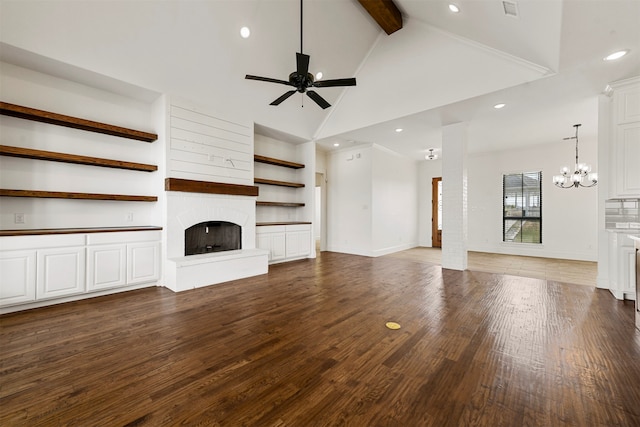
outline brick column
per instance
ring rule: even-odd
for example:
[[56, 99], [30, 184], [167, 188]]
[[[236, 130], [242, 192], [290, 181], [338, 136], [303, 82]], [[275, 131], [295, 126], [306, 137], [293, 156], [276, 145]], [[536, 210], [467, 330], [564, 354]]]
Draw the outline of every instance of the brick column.
[[442, 146], [442, 195], [443, 201], [442, 224], [442, 267], [457, 270], [466, 270], [468, 258], [467, 253], [468, 234], [467, 223], [467, 123], [457, 123], [443, 127]]

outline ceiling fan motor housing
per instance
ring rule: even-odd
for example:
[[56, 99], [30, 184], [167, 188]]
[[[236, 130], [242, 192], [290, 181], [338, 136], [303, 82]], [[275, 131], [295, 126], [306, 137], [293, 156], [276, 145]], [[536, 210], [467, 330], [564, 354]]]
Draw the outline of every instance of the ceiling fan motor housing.
[[304, 76], [295, 71], [289, 75], [289, 81], [293, 86], [297, 88], [298, 92], [302, 93], [306, 92], [307, 88], [311, 87], [314, 81], [314, 75], [308, 72], [306, 76]]

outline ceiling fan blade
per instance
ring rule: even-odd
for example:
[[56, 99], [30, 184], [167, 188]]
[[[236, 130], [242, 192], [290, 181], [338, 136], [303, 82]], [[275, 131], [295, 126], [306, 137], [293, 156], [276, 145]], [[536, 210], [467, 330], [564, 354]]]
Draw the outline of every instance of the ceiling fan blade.
[[316, 92], [314, 91], [307, 91], [306, 93], [308, 97], [309, 97], [314, 101], [323, 109], [325, 109], [331, 106], [331, 104], [330, 104]]
[[306, 76], [308, 74], [308, 70], [309, 66], [310, 56], [305, 54], [300, 53], [296, 53], [297, 71], [298, 74], [302, 76]]
[[277, 106], [278, 105], [291, 96], [298, 91], [294, 90], [292, 90], [287, 92], [269, 104], [275, 106]]
[[350, 86], [356, 86], [356, 78], [342, 78], [344, 79], [323, 80], [314, 82], [311, 86], [318, 87], [327, 87]]
[[262, 81], [281, 84], [292, 86], [294, 86], [288, 81], [287, 81], [276, 79], [251, 75], [246, 75], [245, 78], [246, 79]]

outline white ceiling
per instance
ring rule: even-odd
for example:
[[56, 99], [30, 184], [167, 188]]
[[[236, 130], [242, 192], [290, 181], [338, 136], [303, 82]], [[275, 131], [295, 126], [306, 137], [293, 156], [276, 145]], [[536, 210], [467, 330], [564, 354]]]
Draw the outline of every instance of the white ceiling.
[[[0, 59], [35, 68], [50, 69], [53, 62], [103, 75], [155, 92], [175, 95], [234, 116], [239, 114], [256, 122], [256, 131], [296, 142], [314, 139], [329, 150], [338, 141], [342, 147], [360, 143], [376, 143], [420, 160], [429, 147], [441, 147], [441, 126], [460, 121], [469, 121], [469, 151], [476, 152], [558, 141], [573, 132], [572, 124], [582, 122], [581, 137], [596, 137], [597, 97], [608, 82], [640, 75], [640, 0], [518, 0], [518, 18], [505, 16], [501, 0], [455, 0], [462, 12], [450, 14], [447, 0], [395, 0], [404, 17], [404, 28], [387, 37], [356, 0], [306, 0], [304, 4], [304, 52], [311, 55], [310, 72], [323, 71], [325, 79], [356, 76], [357, 87], [317, 89], [334, 106], [323, 111], [308, 98], [295, 95], [277, 107], [267, 105], [289, 88], [277, 84], [244, 80], [245, 73], [286, 80], [295, 67], [295, 53], [300, 50], [299, 0], [117, 1], [105, 0], [61, 1], [1, 0], [0, 5]], [[628, 56], [616, 62], [602, 62], [604, 55], [621, 48], [632, 49]], [[241, 39], [238, 29], [245, 24], [251, 28], [251, 38]], [[508, 105], [499, 111], [491, 106], [501, 101]], [[393, 131], [399, 126], [405, 129], [401, 134]], [[31, 56], [14, 54], [27, 51]]]

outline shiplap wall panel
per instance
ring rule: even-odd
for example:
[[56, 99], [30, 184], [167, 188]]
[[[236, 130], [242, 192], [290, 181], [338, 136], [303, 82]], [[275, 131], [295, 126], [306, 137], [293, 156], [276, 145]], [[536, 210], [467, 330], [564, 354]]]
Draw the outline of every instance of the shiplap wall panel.
[[253, 184], [253, 148], [254, 141], [252, 124], [245, 124], [223, 119], [208, 113], [184, 106], [173, 104], [170, 108], [170, 138], [168, 152], [168, 177], [206, 181], [239, 184]]

